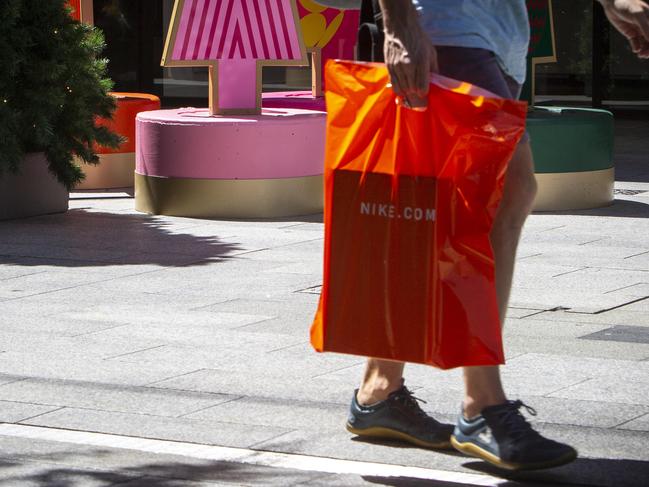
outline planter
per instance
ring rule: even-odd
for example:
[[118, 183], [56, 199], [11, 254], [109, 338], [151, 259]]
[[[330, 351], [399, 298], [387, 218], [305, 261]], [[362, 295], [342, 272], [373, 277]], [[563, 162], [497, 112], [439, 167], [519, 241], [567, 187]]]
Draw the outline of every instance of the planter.
[[116, 99], [117, 107], [112, 120], [101, 119], [99, 124], [107, 127], [125, 138], [125, 142], [118, 149], [111, 149], [97, 146], [96, 150], [101, 162], [97, 165], [84, 164], [81, 160], [76, 162], [82, 167], [86, 178], [74, 188], [80, 190], [123, 188], [121, 187], [133, 187], [134, 183], [135, 157], [135, 120], [138, 113], [145, 111], [156, 110], [160, 108], [160, 99], [154, 95], [139, 93], [126, 93], [114, 92], [110, 94]]
[[68, 210], [68, 204], [69, 194], [66, 188], [48, 171], [46, 157], [41, 153], [32, 153], [26, 155], [24, 160], [20, 166], [20, 172], [16, 174], [6, 173], [0, 177], [0, 220], [64, 212]]
[[202, 218], [273, 218], [320, 213], [323, 207], [323, 186], [322, 179], [326, 112], [299, 108], [264, 109], [260, 115], [212, 117], [207, 109], [183, 108], [183, 109], [148, 111], [137, 116], [136, 164], [135, 179], [135, 209], [149, 214]]
[[613, 203], [614, 175], [613, 147], [614, 137], [614, 121], [611, 113], [603, 110], [576, 108], [550, 107], [536, 107], [528, 116], [527, 128], [530, 135], [535, 167], [535, 174], [539, 189], [534, 205], [535, 211], [581, 210], [606, 206]]

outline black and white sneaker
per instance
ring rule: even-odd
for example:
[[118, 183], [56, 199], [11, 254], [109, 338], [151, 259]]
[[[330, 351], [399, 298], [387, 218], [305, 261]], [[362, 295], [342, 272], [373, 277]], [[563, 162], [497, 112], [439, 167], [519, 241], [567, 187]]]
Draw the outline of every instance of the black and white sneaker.
[[402, 440], [421, 447], [435, 449], [451, 449], [450, 438], [454, 426], [447, 424], [442, 424], [431, 417], [419, 406], [418, 401], [425, 402], [414, 396], [404, 385], [401, 388], [390, 394], [386, 400], [367, 406], [360, 405], [356, 398], [358, 390], [354, 392], [346, 429], [352, 433], [361, 436], [390, 439]]
[[571, 446], [548, 439], [537, 433], [518, 410], [523, 406], [532, 415], [536, 416], [536, 411], [519, 400], [515, 401], [508, 401], [504, 404], [485, 408], [480, 416], [467, 421], [461, 413], [450, 442], [459, 451], [482, 459], [501, 468], [509, 470], [529, 470], [556, 467], [570, 462], [576, 459], [577, 451]]

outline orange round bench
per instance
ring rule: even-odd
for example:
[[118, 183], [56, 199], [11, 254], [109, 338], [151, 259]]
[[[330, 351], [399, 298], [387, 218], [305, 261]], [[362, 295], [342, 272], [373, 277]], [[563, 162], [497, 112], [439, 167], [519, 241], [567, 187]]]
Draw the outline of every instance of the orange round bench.
[[76, 189], [103, 189], [129, 187], [134, 186], [135, 154], [135, 120], [138, 113], [153, 110], [160, 109], [160, 99], [155, 95], [140, 93], [132, 93], [112, 92], [111, 95], [116, 98], [117, 106], [112, 119], [100, 119], [98, 123], [109, 128], [126, 139], [122, 145], [116, 149], [101, 147], [96, 147], [96, 151], [101, 161], [97, 166], [85, 164], [82, 167], [87, 178], [78, 185]]

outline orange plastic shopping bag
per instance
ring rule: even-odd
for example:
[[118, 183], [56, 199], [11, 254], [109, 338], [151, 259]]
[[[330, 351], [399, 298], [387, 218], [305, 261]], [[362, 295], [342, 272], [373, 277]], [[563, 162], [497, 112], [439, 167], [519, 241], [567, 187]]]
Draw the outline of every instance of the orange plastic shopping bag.
[[389, 75], [384, 65], [336, 61], [326, 65], [327, 136], [325, 162], [325, 233], [324, 278], [318, 312], [311, 330], [311, 343], [315, 349], [432, 365], [442, 368], [470, 365], [492, 365], [504, 362], [494, 279], [494, 264], [489, 234], [502, 191], [507, 164], [525, 128], [526, 103], [503, 99], [471, 85], [436, 76], [430, 87], [428, 111], [418, 112], [399, 106], [389, 84]]

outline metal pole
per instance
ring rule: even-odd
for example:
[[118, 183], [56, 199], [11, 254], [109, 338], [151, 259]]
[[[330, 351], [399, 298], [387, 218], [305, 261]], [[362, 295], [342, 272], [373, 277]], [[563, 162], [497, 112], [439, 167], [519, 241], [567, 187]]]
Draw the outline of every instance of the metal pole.
[[592, 46], [592, 104], [593, 108], [601, 108], [603, 101], [606, 97], [610, 81], [609, 63], [610, 53], [610, 27], [602, 6], [599, 2], [594, 0], [593, 5]]

